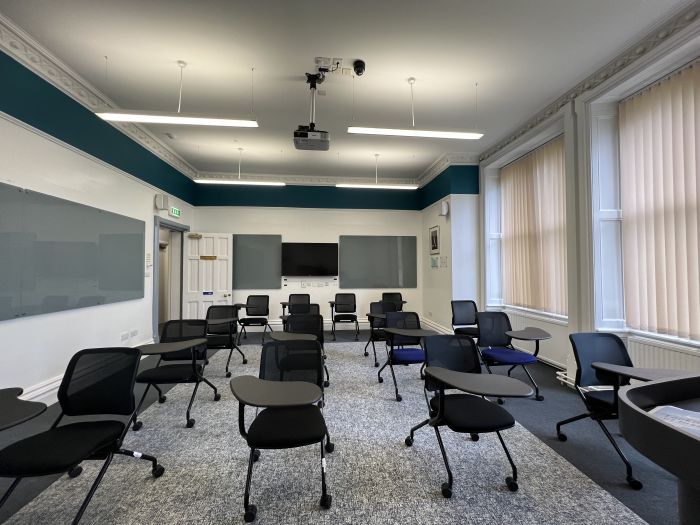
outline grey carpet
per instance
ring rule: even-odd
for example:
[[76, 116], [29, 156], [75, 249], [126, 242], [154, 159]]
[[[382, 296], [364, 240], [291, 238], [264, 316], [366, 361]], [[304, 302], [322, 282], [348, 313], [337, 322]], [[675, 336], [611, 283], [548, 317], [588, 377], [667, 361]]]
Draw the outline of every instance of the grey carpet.
[[[337, 450], [328, 456], [328, 479], [334, 507], [327, 511], [320, 509], [320, 463], [318, 445], [286, 451], [264, 451], [254, 470], [251, 501], [259, 507], [257, 523], [355, 523], [496, 524], [514, 522], [521, 524], [632, 524], [645, 522], [520, 425], [503, 433], [519, 468], [519, 492], [510, 493], [503, 480], [511, 471], [495, 435], [484, 435], [477, 443], [444, 429], [443, 436], [455, 477], [453, 498], [446, 500], [440, 494], [440, 484], [447, 479], [434, 432], [426, 427], [418, 432], [414, 446], [409, 448], [402, 443], [410, 427], [427, 417], [417, 366], [396, 368], [403, 403], [394, 401], [390, 372], [385, 371], [385, 382], [379, 385], [370, 359], [361, 357], [362, 343], [328, 343], [327, 350], [332, 385], [327, 389], [325, 416]], [[241, 523], [243, 490], [248, 450], [237, 429], [237, 406], [223, 374], [224, 353], [213, 357], [205, 375], [219, 387], [223, 400], [214, 403], [211, 389], [202, 385], [194, 406], [195, 428], [185, 429], [184, 413], [192, 386], [180, 385], [169, 391], [166, 404], [155, 404], [143, 413], [144, 429], [128, 435], [124, 446], [157, 455], [167, 471], [161, 479], [151, 479], [149, 463], [119, 456], [114, 460], [84, 517], [83, 523], [113, 524], [170, 523]], [[99, 468], [98, 462], [87, 462], [82, 476], [72, 480], [64, 476], [7, 521], [12, 524], [69, 523]], [[244, 346], [250, 364], [234, 367], [234, 374], [257, 374], [259, 345]]]

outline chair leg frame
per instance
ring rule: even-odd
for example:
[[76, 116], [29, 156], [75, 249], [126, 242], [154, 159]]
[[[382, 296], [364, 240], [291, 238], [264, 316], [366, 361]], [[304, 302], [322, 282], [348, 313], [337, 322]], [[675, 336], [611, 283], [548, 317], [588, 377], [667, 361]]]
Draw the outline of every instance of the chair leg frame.
[[615, 440], [607, 428], [604, 424], [600, 419], [594, 418], [606, 436], [625, 465], [626, 471], [626, 477], [628, 482], [634, 479], [633, 476], [633, 472], [631, 464], [625, 455], [619, 447]]
[[528, 369], [525, 365], [521, 365], [522, 367], [535, 389], [535, 399], [539, 401], [543, 400], [543, 398], [539, 393], [539, 387], [530, 373]]
[[517, 474], [517, 468], [512, 459], [510, 452], [503, 439], [500, 431], [496, 431], [496, 433], [505, 453], [510, 464], [512, 469], [512, 475], [513, 481], [517, 482], [518, 477]]
[[133, 418], [133, 431], [139, 430], [141, 426], [138, 420], [138, 415], [140, 412], [144, 401], [151, 386], [154, 386], [150, 383], [148, 383], [136, 409]]
[[195, 384], [189, 403], [186, 412], [186, 417], [188, 424], [191, 419], [190, 415], [192, 406], [196, 396], [200, 383], [198, 380]]
[[250, 504], [250, 491], [252, 476], [252, 472], [254, 460], [254, 455], [255, 449], [251, 448], [249, 458], [247, 473], [244, 495], [244, 510], [246, 513], [250, 510], [252, 510]]
[[441, 436], [438, 425], [437, 424], [434, 428], [437, 439], [441, 452], [444, 462], [448, 477], [447, 485], [451, 490], [453, 483], [453, 475], [451, 470], [446, 452]]
[[19, 477], [14, 480], [10, 486], [5, 492], [1, 499], [0, 500], [0, 508], [4, 505], [21, 480], [23, 478]]
[[102, 466], [86, 497], [80, 507], [72, 523], [73, 525], [77, 525], [82, 517], [107, 470], [113, 458], [114, 453], [109, 453]]

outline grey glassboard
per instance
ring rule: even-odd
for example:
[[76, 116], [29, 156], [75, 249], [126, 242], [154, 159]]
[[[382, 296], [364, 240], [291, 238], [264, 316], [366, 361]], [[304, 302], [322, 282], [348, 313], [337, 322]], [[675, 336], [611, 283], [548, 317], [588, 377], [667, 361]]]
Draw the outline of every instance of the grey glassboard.
[[0, 320], [142, 298], [144, 293], [145, 222], [43, 194], [0, 183]]
[[340, 236], [339, 243], [339, 288], [417, 288], [417, 242], [415, 236]]
[[281, 254], [282, 240], [281, 235], [242, 235], [233, 235], [233, 289], [281, 289]]

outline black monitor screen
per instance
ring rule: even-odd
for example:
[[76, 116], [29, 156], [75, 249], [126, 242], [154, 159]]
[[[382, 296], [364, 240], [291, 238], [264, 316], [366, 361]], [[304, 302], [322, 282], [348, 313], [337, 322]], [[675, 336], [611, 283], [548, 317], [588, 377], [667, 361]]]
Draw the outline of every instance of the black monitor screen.
[[282, 243], [282, 276], [338, 276], [338, 243]]

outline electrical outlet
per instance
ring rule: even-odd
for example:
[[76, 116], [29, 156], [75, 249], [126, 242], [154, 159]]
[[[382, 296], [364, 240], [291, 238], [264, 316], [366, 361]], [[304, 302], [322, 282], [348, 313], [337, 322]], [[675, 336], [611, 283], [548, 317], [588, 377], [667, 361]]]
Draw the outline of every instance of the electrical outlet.
[[137, 336], [138, 334], [138, 330], [132, 330], [130, 333], [130, 337], [132, 337], [132, 338]]
[[128, 340], [129, 338], [129, 332], [124, 332], [122, 333], [121, 334], [121, 341], [124, 342]]

